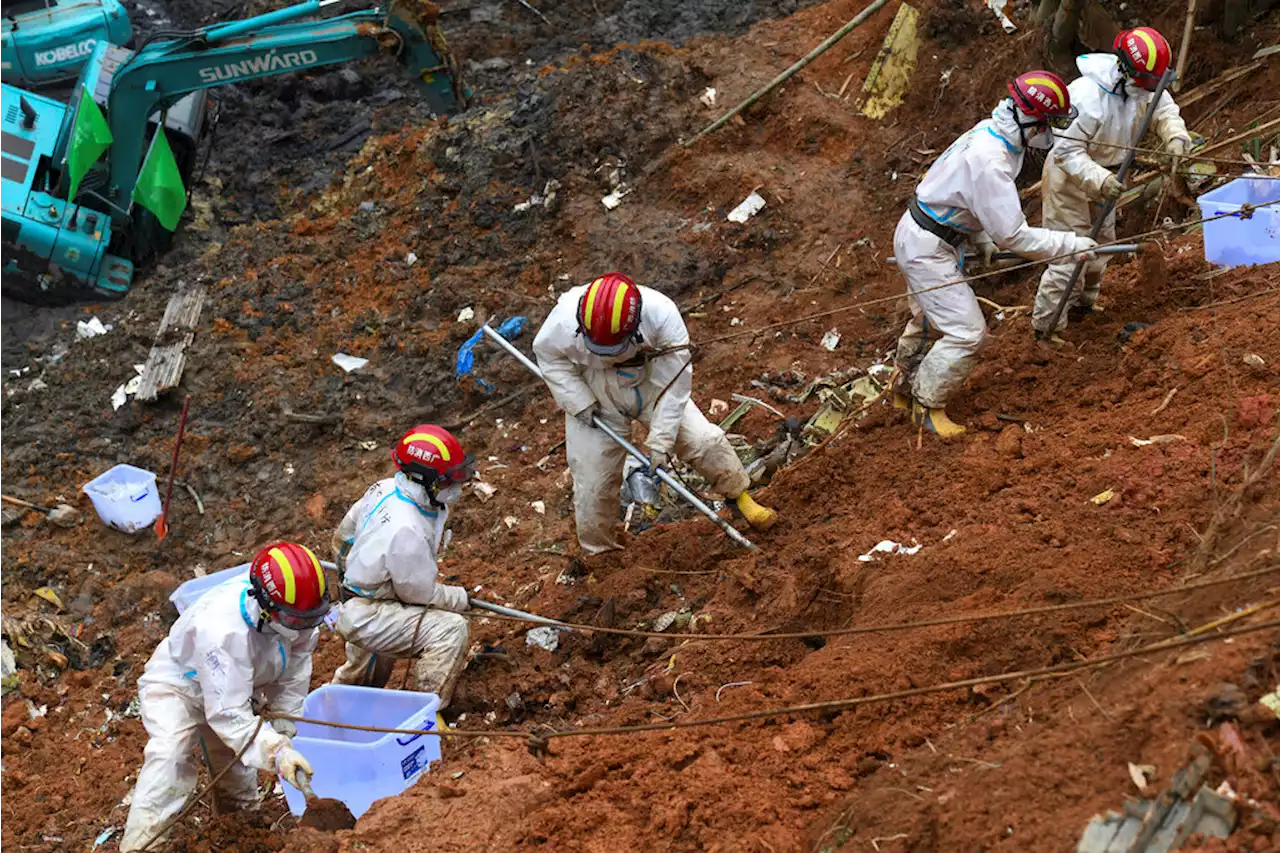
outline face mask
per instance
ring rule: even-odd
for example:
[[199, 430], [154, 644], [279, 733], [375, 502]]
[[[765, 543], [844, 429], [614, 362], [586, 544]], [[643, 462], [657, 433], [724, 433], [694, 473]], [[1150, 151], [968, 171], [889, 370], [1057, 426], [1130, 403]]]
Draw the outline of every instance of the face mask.
[[301, 633], [299, 630], [292, 629], [288, 628], [276, 621], [273, 620], [268, 622], [268, 627], [279, 636], [292, 643], [298, 639]]
[[1053, 137], [1047, 124], [1034, 117], [1028, 115], [1010, 101], [1010, 108], [1021, 136], [1022, 147], [1041, 150], [1049, 150], [1053, 144]]
[[462, 492], [462, 485], [457, 483], [451, 483], [450, 485], [442, 489], [437, 493], [436, 498], [437, 502], [446, 505], [454, 504], [461, 496]]

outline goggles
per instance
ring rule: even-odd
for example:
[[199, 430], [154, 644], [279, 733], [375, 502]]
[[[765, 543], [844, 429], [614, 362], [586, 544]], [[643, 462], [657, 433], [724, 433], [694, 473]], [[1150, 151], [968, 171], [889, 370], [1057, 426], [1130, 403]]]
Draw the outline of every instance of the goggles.
[[318, 606], [306, 611], [301, 611], [278, 606], [269, 611], [271, 618], [286, 628], [297, 630], [306, 630], [318, 627], [323, 622], [331, 607], [331, 603], [327, 599]]

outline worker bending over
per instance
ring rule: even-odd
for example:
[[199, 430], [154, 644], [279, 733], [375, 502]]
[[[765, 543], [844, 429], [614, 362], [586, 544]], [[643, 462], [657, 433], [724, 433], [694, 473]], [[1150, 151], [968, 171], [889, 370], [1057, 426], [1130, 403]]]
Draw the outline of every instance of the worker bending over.
[[776, 512], [758, 505], [747, 492], [749, 478], [722, 430], [710, 422], [691, 399], [692, 373], [688, 331], [674, 301], [655, 290], [637, 285], [629, 278], [615, 271], [563, 293], [540, 329], [532, 346], [546, 382], [565, 415], [566, 456], [574, 481], [575, 518], [579, 542], [586, 553], [595, 554], [622, 547], [617, 531], [625, 450], [592, 424], [594, 415], [625, 435], [634, 419], [646, 424], [651, 473], [676, 456], [694, 467], [716, 491], [733, 501], [752, 526], [764, 529], [776, 523]]
[[896, 359], [904, 385], [910, 385], [911, 398], [900, 392], [895, 395], [895, 407], [911, 407], [914, 422], [946, 439], [965, 432], [944, 411], [949, 399], [971, 373], [986, 336], [986, 322], [970, 285], [956, 282], [962, 277], [964, 243], [972, 244], [988, 261], [997, 247], [1036, 261], [1069, 253], [1087, 253], [1095, 242], [1067, 231], [1028, 227], [1015, 184], [1027, 148], [1048, 149], [1053, 143], [1050, 126], [1065, 127], [1074, 115], [1066, 84], [1052, 72], [1034, 71], [1020, 75], [1008, 84], [1009, 97], [1000, 102], [989, 117], [957, 139], [928, 170], [897, 227], [894, 238], [896, 262], [907, 280], [911, 319], [899, 340]]
[[346, 640], [347, 661], [335, 673], [333, 683], [385, 687], [397, 658], [415, 658], [411, 671], [415, 690], [438, 694], [441, 708], [447, 707], [456, 681], [465, 664], [469, 641], [468, 621], [459, 614], [469, 608], [466, 589], [437, 582], [437, 561], [445, 536], [450, 507], [460, 497], [462, 484], [471, 478], [475, 468], [456, 437], [439, 426], [424, 423], [409, 430], [391, 452], [399, 473], [375, 483], [346, 514], [333, 538], [343, 586], [336, 632]]
[[[1117, 199], [1126, 189], [1110, 169], [1122, 163], [1128, 147], [1141, 144], [1136, 137], [1159, 82], [1171, 61], [1170, 45], [1158, 31], [1146, 26], [1122, 32], [1116, 39], [1114, 53], [1085, 54], [1076, 59], [1082, 76], [1070, 84], [1070, 97], [1079, 114], [1061, 134], [1043, 169], [1042, 204], [1044, 227], [1089, 233], [1104, 201]], [[1054, 328], [1048, 328], [1075, 266], [1069, 261], [1048, 266], [1042, 274], [1034, 306], [1033, 325], [1038, 340], [1052, 339], [1067, 326], [1068, 318], [1065, 310]], [[1179, 110], [1169, 93], [1164, 92], [1156, 107], [1151, 125], [1176, 163], [1190, 149], [1191, 140]], [[1100, 286], [1108, 261], [1107, 256], [1098, 256], [1085, 265], [1082, 285], [1078, 285], [1068, 306], [1083, 314], [1096, 310]], [[1102, 243], [1115, 241], [1115, 213], [1112, 209], [1097, 236]]]
[[[139, 680], [140, 715], [149, 738], [120, 847], [123, 853], [143, 850], [187, 802], [197, 782], [196, 748], [202, 746], [214, 777], [226, 769], [214, 791], [219, 809], [247, 808], [257, 804], [257, 770], [278, 773], [297, 788], [304, 786], [298, 772], [313, 773], [310, 764], [290, 744], [297, 727], [286, 719], [264, 724], [250, 703], [264, 699], [274, 713], [300, 715], [309, 686], [318, 626], [330, 608], [323, 571], [314, 554], [302, 545], [282, 542], [262, 549], [253, 560], [247, 582], [228, 581], [209, 590], [180, 616], [166, 639], [157, 647]], [[239, 761], [228, 769], [243, 748]]]

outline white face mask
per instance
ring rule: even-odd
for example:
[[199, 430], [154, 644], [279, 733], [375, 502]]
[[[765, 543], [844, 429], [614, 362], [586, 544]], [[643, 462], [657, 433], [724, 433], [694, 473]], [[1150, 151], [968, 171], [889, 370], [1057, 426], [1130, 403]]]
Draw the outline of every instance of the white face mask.
[[450, 485], [440, 490], [436, 495], [436, 499], [440, 504], [450, 505], [454, 503], [461, 497], [462, 491], [462, 485], [457, 483], [451, 483]]
[[274, 632], [291, 643], [297, 640], [301, 636], [301, 631], [288, 628], [276, 621], [270, 619], [267, 626]]

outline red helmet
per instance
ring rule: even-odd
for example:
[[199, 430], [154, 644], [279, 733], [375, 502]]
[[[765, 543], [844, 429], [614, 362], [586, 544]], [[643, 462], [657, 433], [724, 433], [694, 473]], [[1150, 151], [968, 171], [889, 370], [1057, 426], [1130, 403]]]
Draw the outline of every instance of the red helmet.
[[600, 356], [613, 356], [622, 353], [638, 338], [641, 310], [641, 296], [638, 287], [628, 276], [612, 271], [596, 279], [588, 285], [579, 303], [577, 311], [578, 326], [588, 350]]
[[262, 621], [273, 620], [288, 628], [299, 630], [314, 628], [320, 624], [330, 608], [323, 569], [313, 552], [304, 546], [287, 542], [280, 542], [263, 548], [253, 560], [250, 570], [251, 589], [262, 610]]
[[1078, 112], [1070, 103], [1068, 87], [1061, 77], [1049, 71], [1033, 70], [1020, 75], [1008, 83], [1008, 90], [1016, 106], [1025, 114], [1054, 128], [1065, 129], [1075, 118]]
[[1120, 32], [1113, 45], [1123, 70], [1139, 87], [1153, 92], [1172, 61], [1172, 52], [1169, 43], [1158, 31], [1151, 27], [1142, 26]]
[[397, 443], [392, 453], [393, 458], [399, 470], [412, 480], [428, 487], [437, 487], [464, 482], [474, 475], [474, 460], [464, 453], [461, 443], [447, 430], [433, 424], [421, 424], [409, 430]]

